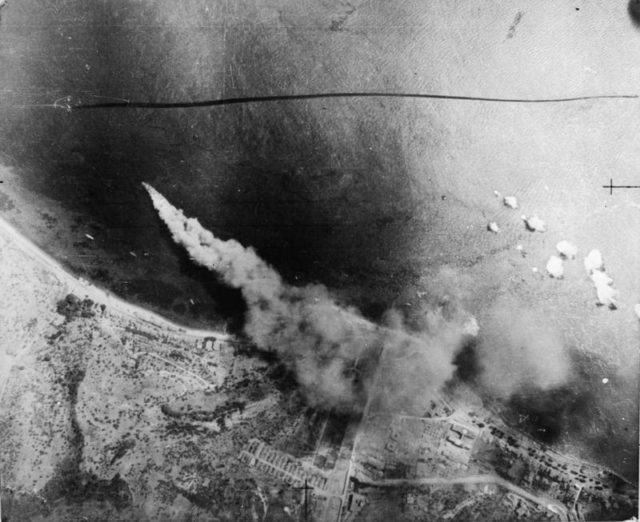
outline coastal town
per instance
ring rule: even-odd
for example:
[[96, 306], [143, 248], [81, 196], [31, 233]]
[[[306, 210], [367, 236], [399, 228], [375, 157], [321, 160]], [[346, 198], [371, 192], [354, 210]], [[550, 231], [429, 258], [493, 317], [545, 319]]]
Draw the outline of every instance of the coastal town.
[[311, 408], [295, 393], [295, 385], [270, 354], [261, 353], [240, 337], [229, 333], [188, 329], [126, 303], [69, 274], [5, 223], [0, 221], [1, 278], [5, 301], [13, 304], [1, 317], [3, 333], [0, 444], [3, 453], [1, 504], [2, 514], [16, 520], [41, 513], [79, 516], [80, 505], [68, 499], [74, 486], [94, 500], [91, 508], [124, 520], [140, 514], [160, 520], [204, 520], [223, 515], [239, 520], [277, 519], [278, 515], [294, 520], [345, 521], [394, 519], [411, 520], [556, 520], [575, 521], [625, 518], [637, 513], [637, 486], [605, 468], [555, 451], [508, 425], [468, 390], [437, 393], [421, 416], [377, 410], [373, 399], [359, 418]]
[[[329, 464], [323, 459], [320, 466], [313, 466], [314, 459], [294, 459], [254, 438], [243, 452], [241, 459], [244, 463], [295, 488], [310, 486], [319, 520], [358, 520], [368, 520], [358, 515], [379, 490], [394, 489], [403, 492], [403, 510], [416, 512], [407, 519], [418, 519], [422, 516], [439, 517], [445, 520], [469, 520], [469, 514], [463, 517], [461, 513], [474, 504], [500, 501], [501, 507], [513, 519], [538, 519], [574, 521], [597, 520], [612, 513], [624, 514], [637, 511], [637, 492], [634, 486], [611, 471], [553, 451], [505, 425], [484, 409], [449, 406], [444, 397], [432, 401], [432, 409], [422, 417], [395, 415], [382, 417], [374, 415], [349, 428], [352, 433], [333, 448], [335, 457]], [[454, 497], [455, 486], [462, 486], [471, 492], [450, 509], [445, 502], [430, 505], [426, 498], [434, 491], [444, 498]], [[327, 481], [344, 486], [343, 491], [328, 492]], [[315, 442], [319, 449], [327, 444], [322, 439]]]

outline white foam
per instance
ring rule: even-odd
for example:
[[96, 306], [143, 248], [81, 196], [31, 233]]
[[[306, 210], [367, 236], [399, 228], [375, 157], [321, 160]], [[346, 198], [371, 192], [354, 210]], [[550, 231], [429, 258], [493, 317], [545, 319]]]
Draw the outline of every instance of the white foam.
[[596, 286], [611, 285], [614, 281], [604, 271], [596, 270], [591, 273], [590, 277]]
[[595, 270], [603, 270], [603, 259], [601, 254], [599, 250], [593, 249], [589, 253], [584, 260], [584, 264], [585, 268], [589, 274]]
[[557, 278], [562, 278], [564, 273], [563, 261], [559, 256], [551, 255], [546, 265], [546, 270], [552, 277]]
[[479, 326], [475, 317], [471, 316], [463, 325], [463, 334], [475, 337], [479, 334]]
[[536, 215], [528, 218], [524, 215], [521, 215], [522, 219], [524, 220], [526, 225], [528, 229], [532, 231], [545, 232], [546, 230], [546, 226], [545, 222]]
[[565, 240], [563, 240], [557, 243], [556, 247], [559, 253], [563, 256], [568, 259], [574, 259], [577, 254], [577, 247], [571, 243]]
[[619, 295], [619, 291], [611, 287], [613, 281], [604, 271], [598, 270], [593, 270], [590, 276], [596, 288], [598, 302], [603, 305], [606, 305], [610, 307], [616, 307], [616, 300]]
[[518, 202], [516, 197], [512, 196], [505, 196], [503, 200], [504, 205], [514, 209], [518, 208]]

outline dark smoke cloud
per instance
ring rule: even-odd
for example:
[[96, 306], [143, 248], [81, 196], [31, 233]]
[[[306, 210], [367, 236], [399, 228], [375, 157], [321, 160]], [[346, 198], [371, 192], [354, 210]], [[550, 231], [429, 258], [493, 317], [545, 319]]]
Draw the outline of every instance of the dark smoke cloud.
[[252, 248], [243, 246], [233, 239], [223, 241], [201, 226], [197, 219], [188, 218], [148, 184], [144, 184], [158, 213], [169, 229], [175, 241], [185, 248], [194, 262], [216, 272], [228, 285], [240, 289], [248, 307], [244, 332], [260, 349], [272, 351], [292, 370], [309, 403], [313, 406], [354, 413], [362, 411], [375, 387], [376, 407], [397, 409], [419, 413], [426, 408], [429, 398], [455, 371], [452, 359], [466, 337], [465, 325], [470, 317], [462, 312], [444, 314], [438, 307], [431, 311], [422, 331], [408, 331], [400, 313], [389, 312], [386, 326], [375, 325], [361, 316], [355, 309], [338, 305], [327, 289], [320, 285], [297, 287], [286, 284], [275, 270], [260, 258]]

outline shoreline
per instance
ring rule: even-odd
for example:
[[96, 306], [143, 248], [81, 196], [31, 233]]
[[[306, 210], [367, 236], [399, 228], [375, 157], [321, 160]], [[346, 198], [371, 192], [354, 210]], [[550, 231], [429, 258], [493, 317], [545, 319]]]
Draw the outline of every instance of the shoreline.
[[231, 335], [221, 331], [193, 328], [170, 320], [155, 312], [138, 305], [130, 303], [107, 290], [101, 288], [83, 278], [75, 276], [67, 271], [61, 263], [41, 249], [0, 216], [0, 234], [7, 237], [9, 244], [13, 243], [42, 266], [52, 272], [62, 283], [68, 287], [71, 293], [77, 292], [84, 295], [77, 297], [87, 297], [116, 309], [124, 315], [149, 322], [157, 326], [164, 327], [195, 337], [215, 337], [221, 339], [231, 339]]

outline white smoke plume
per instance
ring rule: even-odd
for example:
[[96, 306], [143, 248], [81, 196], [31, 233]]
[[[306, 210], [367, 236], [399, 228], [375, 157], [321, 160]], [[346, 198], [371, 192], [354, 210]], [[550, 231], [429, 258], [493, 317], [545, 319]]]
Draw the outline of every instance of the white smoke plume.
[[216, 272], [230, 286], [240, 289], [248, 307], [244, 332], [260, 349], [274, 351], [294, 374], [310, 405], [352, 413], [361, 412], [367, 403], [374, 387], [377, 407], [398, 408], [417, 413], [428, 404], [429, 398], [456, 370], [451, 361], [465, 337], [464, 324], [469, 316], [443, 319], [436, 311], [428, 329], [421, 333], [407, 332], [399, 315], [390, 321], [390, 326], [378, 326], [363, 318], [354, 308], [339, 307], [324, 285], [297, 287], [286, 284], [275, 270], [259, 257], [251, 247], [245, 247], [235, 240], [220, 240], [193, 218], [188, 218], [148, 184], [144, 183], [156, 209], [177, 243], [185, 248], [194, 262]]
[[544, 390], [553, 388], [566, 382], [571, 371], [570, 360], [560, 333], [553, 328], [543, 314], [514, 298], [503, 297], [496, 300], [486, 311], [481, 323], [483, 325], [478, 337], [478, 356], [483, 368], [481, 379], [482, 383], [494, 396], [507, 397], [524, 388], [531, 387]]

